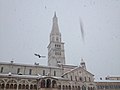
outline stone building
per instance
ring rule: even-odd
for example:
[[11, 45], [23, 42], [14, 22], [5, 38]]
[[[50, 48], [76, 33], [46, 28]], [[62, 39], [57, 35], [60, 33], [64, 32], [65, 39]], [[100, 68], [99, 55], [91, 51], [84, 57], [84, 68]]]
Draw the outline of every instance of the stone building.
[[78, 66], [72, 65], [68, 65], [65, 63], [65, 59], [64, 44], [62, 41], [61, 36], [58, 25], [58, 19], [55, 12], [53, 19], [53, 23], [52, 30], [50, 34], [50, 42], [48, 46], [48, 66], [43, 66], [36, 63], [33, 65], [22, 64], [16, 63], [12, 61], [10, 63], [6, 62], [0, 62], [0, 90], [96, 90], [96, 87], [94, 81], [94, 75], [92, 74], [88, 71], [87, 70], [85, 63], [82, 58], [80, 65]]
[[120, 90], [120, 80], [98, 80], [100, 81], [95, 81], [97, 89], [98, 90]]
[[105, 77], [104, 81], [101, 77], [99, 81], [98, 79], [97, 82], [95, 79], [96, 87], [96, 89], [99, 90], [120, 90], [120, 77], [118, 76], [109, 76]]

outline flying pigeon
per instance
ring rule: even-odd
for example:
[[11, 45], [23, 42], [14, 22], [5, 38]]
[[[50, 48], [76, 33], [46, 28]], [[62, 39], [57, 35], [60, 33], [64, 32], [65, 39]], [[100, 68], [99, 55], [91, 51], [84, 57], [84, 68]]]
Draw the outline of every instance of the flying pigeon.
[[41, 55], [35, 53], [34, 55], [39, 57], [40, 58], [45, 58], [45, 56], [41, 56]]

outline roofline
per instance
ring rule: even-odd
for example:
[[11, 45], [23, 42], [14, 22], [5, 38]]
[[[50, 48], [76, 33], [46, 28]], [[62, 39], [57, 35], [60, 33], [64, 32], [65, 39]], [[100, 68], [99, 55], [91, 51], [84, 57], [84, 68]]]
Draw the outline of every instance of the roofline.
[[0, 62], [0, 64], [7, 65], [13, 65], [20, 66], [31, 67], [35, 67], [48, 68], [61, 69], [60, 67], [53, 66], [49, 66], [37, 65], [24, 64], [14, 63], [2, 62]]
[[95, 83], [105, 83], [114, 82], [112, 83], [120, 82], [120, 80], [94, 80]]
[[63, 76], [66, 74], [71, 72], [79, 68], [83, 69], [84, 70], [90, 74], [94, 76], [94, 75], [86, 70], [79, 66], [80, 67], [77, 67], [67, 72], [62, 75]]

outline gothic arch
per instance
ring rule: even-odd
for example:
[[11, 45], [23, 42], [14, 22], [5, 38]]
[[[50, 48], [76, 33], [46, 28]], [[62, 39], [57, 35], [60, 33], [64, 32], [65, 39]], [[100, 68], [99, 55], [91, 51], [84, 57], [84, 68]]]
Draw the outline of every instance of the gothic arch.
[[15, 79], [11, 79], [7, 81], [6, 84], [6, 89], [16, 89], [17, 87], [17, 81]]
[[88, 87], [88, 90], [90, 90], [90, 87]]
[[63, 90], [65, 90], [65, 86], [63, 84]]
[[33, 85], [31, 83], [30, 88], [31, 89], [33, 89]]
[[80, 90], [80, 86], [78, 86], [78, 90]]
[[51, 81], [52, 80], [48, 79], [46, 81], [46, 88], [50, 88], [51, 86]]
[[68, 86], [66, 84], [66, 90], [68, 90]]
[[0, 89], [4, 89], [5, 85], [5, 81], [0, 79]]
[[41, 80], [41, 86], [40, 84], [41, 88], [45, 88], [45, 80]]
[[22, 79], [17, 83], [22, 84], [29, 84], [30, 82], [28, 80]]
[[30, 88], [33, 89], [37, 89], [37, 81], [33, 80], [35, 81], [31, 81], [30, 84]]
[[82, 89], [82, 90], [86, 90], [86, 88], [83, 84]]
[[53, 80], [52, 83], [52, 88], [58, 87], [57, 86], [57, 84], [55, 80]]
[[18, 84], [18, 89], [29, 89], [29, 85], [30, 81], [29, 83], [28, 80], [23, 79], [19, 81]]
[[69, 90], [71, 90], [71, 86], [69, 84]]

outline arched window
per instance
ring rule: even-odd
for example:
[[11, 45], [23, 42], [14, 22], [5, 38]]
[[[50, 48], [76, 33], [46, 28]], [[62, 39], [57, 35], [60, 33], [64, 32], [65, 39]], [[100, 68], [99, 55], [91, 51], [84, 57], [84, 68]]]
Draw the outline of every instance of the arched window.
[[33, 89], [33, 85], [30, 85], [30, 89]]
[[72, 86], [72, 90], [74, 90], [74, 86]]
[[52, 82], [52, 88], [54, 88], [58, 85], [56, 85], [56, 81], [54, 79]]
[[75, 86], [75, 90], [77, 90], [77, 86]]
[[68, 90], [68, 86], [66, 84], [66, 90]]
[[34, 85], [34, 89], [37, 89], [37, 85]]
[[80, 86], [78, 86], [78, 90], [80, 90]]
[[83, 84], [82, 89], [82, 90], [86, 90], [86, 88]]
[[6, 89], [9, 89], [9, 84], [6, 84]]
[[46, 88], [50, 88], [51, 86], [51, 80], [49, 79], [47, 79], [47, 83]]
[[14, 89], [17, 89], [17, 84], [14, 84]]
[[42, 80], [41, 83], [41, 88], [45, 88], [45, 80]]
[[11, 84], [10, 87], [10, 89], [13, 89], [13, 84]]
[[90, 90], [90, 87], [88, 87], [88, 90]]
[[71, 90], [71, 86], [69, 84], [69, 90]]
[[65, 90], [65, 86], [63, 84], [63, 90]]
[[56, 76], [56, 71], [54, 71], [54, 76]]
[[59, 85], [58, 88], [61, 89], [61, 85]]
[[21, 84], [19, 84], [18, 89], [21, 89]]
[[29, 85], [27, 83], [26, 88], [27, 89], [29, 89]]
[[78, 78], [81, 80], [79, 81], [83, 81], [82, 77]]
[[1, 89], [4, 89], [4, 86], [6, 85], [2, 84], [1, 87]]
[[25, 89], [25, 84], [23, 84], [22, 87], [22, 89]]

